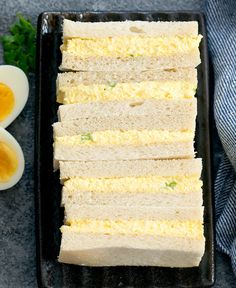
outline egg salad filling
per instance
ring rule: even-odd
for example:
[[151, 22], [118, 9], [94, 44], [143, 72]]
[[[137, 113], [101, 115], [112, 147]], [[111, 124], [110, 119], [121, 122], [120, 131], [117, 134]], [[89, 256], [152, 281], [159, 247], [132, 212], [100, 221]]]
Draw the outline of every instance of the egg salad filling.
[[185, 237], [193, 239], [203, 239], [203, 224], [199, 221], [187, 221], [165, 220], [108, 220], [86, 219], [80, 219], [76, 220], [70, 220], [65, 223], [69, 226], [62, 226], [61, 229], [62, 233], [68, 229], [72, 229], [79, 233], [106, 234], [104, 235], [130, 235], [134, 236], [143, 235], [156, 237], [160, 236], [165, 237], [178, 237], [183, 238]]
[[16, 154], [14, 150], [8, 145], [0, 140], [0, 182], [6, 182], [13, 176], [16, 171], [18, 167], [18, 159]]
[[111, 178], [85, 178], [75, 177], [65, 181], [64, 185], [66, 193], [72, 194], [77, 191], [89, 191], [101, 193], [143, 193], [177, 193], [175, 192], [182, 193], [197, 192], [201, 191], [202, 183], [203, 182], [199, 179], [199, 175], [189, 175], [185, 176], [176, 176], [172, 177], [156, 176], [131, 177]]
[[143, 146], [165, 143], [182, 142], [186, 142], [193, 141], [194, 135], [194, 131], [190, 130], [177, 131], [157, 130], [130, 130], [126, 131], [122, 130], [107, 130], [103, 131], [99, 131], [71, 136], [67, 136], [55, 137], [55, 144], [62, 144], [68, 146], [73, 146], [77, 145], [86, 146], [94, 146], [123, 145], [145, 145]]
[[137, 36], [121, 36], [101, 38], [79, 38], [67, 39], [61, 47], [62, 51], [65, 51], [72, 54], [77, 55], [81, 58], [96, 57], [132, 57], [147, 56], [152, 57], [165, 56], [179, 54], [186, 54], [193, 51], [197, 51], [200, 42], [202, 37], [201, 34], [197, 36], [185, 36], [163, 37]]
[[80, 84], [76, 86], [64, 86], [60, 87], [57, 96], [57, 102], [64, 104], [83, 103], [94, 102], [119, 101], [130, 99], [178, 99], [193, 98], [196, 92], [197, 82], [189, 81], [145, 81], [143, 82], [137, 82], [123, 83], [109, 82], [106, 84], [98, 84], [88, 85]]
[[15, 99], [14, 94], [11, 88], [5, 84], [1, 83], [0, 84], [0, 121], [2, 121], [6, 119], [11, 113], [13, 110], [15, 103]]

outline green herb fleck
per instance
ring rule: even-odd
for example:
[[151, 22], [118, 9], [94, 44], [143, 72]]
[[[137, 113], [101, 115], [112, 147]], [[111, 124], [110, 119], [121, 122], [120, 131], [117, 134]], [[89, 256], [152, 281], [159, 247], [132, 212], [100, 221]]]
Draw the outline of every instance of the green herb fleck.
[[4, 52], [4, 60], [6, 64], [18, 66], [20, 68], [27, 74], [30, 72], [34, 72], [35, 68], [36, 35], [36, 31], [35, 27], [31, 24], [29, 20], [25, 19], [22, 15], [17, 14], [17, 19], [15, 23], [9, 28], [10, 35], [5, 35], [0, 37], [0, 41], [2, 44]]
[[137, 57], [144, 56], [140, 53], [137, 53], [133, 54], [129, 54], [130, 57]]
[[85, 133], [87, 134], [82, 134], [81, 137], [81, 141], [93, 141], [92, 134], [90, 133]]
[[168, 189], [169, 186], [169, 188], [174, 189], [177, 184], [177, 182], [173, 181], [172, 181], [168, 183], [166, 181], [165, 185]]
[[108, 82], [108, 86], [112, 88], [113, 88], [118, 84], [115, 82]]

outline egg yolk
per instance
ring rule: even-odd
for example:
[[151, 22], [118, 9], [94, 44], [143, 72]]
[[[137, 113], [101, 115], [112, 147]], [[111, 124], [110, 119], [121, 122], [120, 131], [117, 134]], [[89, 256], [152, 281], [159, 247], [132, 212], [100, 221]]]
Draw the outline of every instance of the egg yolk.
[[6, 182], [13, 176], [17, 169], [18, 165], [18, 161], [17, 156], [14, 150], [5, 143], [0, 141], [0, 182]]
[[3, 121], [12, 111], [14, 107], [15, 101], [14, 94], [10, 87], [5, 84], [1, 83], [0, 84], [0, 121]]

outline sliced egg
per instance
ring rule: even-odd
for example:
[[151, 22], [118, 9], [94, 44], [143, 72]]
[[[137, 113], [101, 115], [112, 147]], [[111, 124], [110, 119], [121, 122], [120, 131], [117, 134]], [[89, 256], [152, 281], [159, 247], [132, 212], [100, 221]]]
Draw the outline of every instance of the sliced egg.
[[4, 190], [10, 188], [16, 184], [21, 178], [24, 171], [25, 162], [24, 160], [24, 156], [21, 148], [19, 144], [16, 140], [11, 134], [1, 127], [0, 128], [0, 190]]
[[8, 65], [1, 65], [0, 68], [0, 126], [5, 128], [15, 120], [17, 116], [21, 113], [27, 101], [29, 92], [29, 87], [28, 80], [24, 72], [20, 69], [14, 66]]

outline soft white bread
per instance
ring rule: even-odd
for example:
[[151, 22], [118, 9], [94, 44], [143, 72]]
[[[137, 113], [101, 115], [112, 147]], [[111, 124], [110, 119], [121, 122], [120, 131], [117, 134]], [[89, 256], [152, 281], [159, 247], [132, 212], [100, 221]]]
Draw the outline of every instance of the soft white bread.
[[186, 35], [193, 36], [198, 34], [198, 24], [196, 21], [180, 22], [157, 22], [139, 21], [107, 22], [75, 22], [70, 20], [64, 19], [63, 26], [63, 38], [74, 38], [78, 37], [83, 38], [92, 38], [94, 37], [99, 38], [119, 36], [131, 36], [144, 35], [154, 37], [169, 36]]
[[[154, 220], [158, 219], [158, 221], [163, 220], [169, 220], [182, 221], [186, 220], [191, 221], [200, 221], [202, 224], [203, 218], [203, 207], [199, 206], [192, 206], [188, 207], [176, 206], [175, 205], [167, 207], [155, 206], [131, 206], [129, 207], [116, 204], [106, 205], [92, 205], [75, 204], [71, 205], [70, 203], [65, 205], [65, 220], [70, 222], [71, 221], [79, 219], [90, 219], [103, 220], [110, 219], [108, 220], [123, 219], [121, 220], [138, 219], [144, 220], [146, 219], [150, 220]], [[195, 205], [195, 203], [192, 204]]]
[[81, 234], [71, 228], [72, 227], [63, 226], [62, 233], [62, 240], [59, 258], [59, 262], [81, 265], [92, 266], [117, 266], [121, 265], [134, 266], [152, 266], [175, 267], [189, 267], [198, 266], [199, 264], [205, 249], [205, 241], [203, 238], [197, 239], [170, 237], [156, 237], [156, 238], [148, 236], [118, 236], [91, 234]]
[[[79, 119], [92, 118], [102, 119], [105, 117], [115, 117], [116, 119], [120, 117], [136, 117], [143, 117], [152, 116], [154, 122], [162, 124], [169, 127], [173, 126], [174, 127], [176, 126], [175, 122], [179, 123], [179, 121], [186, 119], [185, 116], [187, 114], [189, 118], [190, 125], [192, 125], [197, 113], [197, 99], [196, 98], [192, 99], [165, 100], [167, 99], [157, 100], [133, 101], [132, 100], [119, 102], [113, 102], [101, 103], [75, 104], [60, 105], [58, 111], [58, 115], [59, 121], [66, 121]], [[163, 123], [168, 120], [172, 124], [165, 124]]]
[[61, 71], [124, 71], [129, 72], [149, 70], [168, 69], [172, 69], [178, 67], [197, 67], [201, 63], [199, 50], [195, 50], [185, 54], [181, 54], [156, 57], [142, 57], [144, 56], [136, 57], [123, 58], [101, 57], [92, 57], [84, 59], [81, 59], [80, 56], [63, 50], [62, 57], [62, 62], [60, 67], [59, 67]]
[[62, 193], [62, 206], [67, 205], [72, 205], [76, 203], [80, 203], [82, 205], [102, 205], [115, 205], [126, 206], [128, 210], [132, 206], [139, 206], [141, 202], [142, 206], [151, 206], [156, 207], [160, 206], [167, 207], [174, 207], [172, 206], [181, 207], [190, 207], [194, 205], [199, 207], [202, 206], [202, 190], [186, 193], [178, 193], [178, 191], [170, 193], [126, 193], [125, 191], [121, 193], [116, 192], [112, 192], [106, 193], [102, 192], [76, 191], [72, 192], [72, 193], [65, 188], [63, 188]]
[[[155, 115], [155, 116], [151, 114], [143, 116], [144, 115], [138, 116], [116, 116], [112, 117], [108, 116], [99, 117], [81, 118], [77, 120], [67, 121], [54, 123], [53, 126], [54, 137], [71, 136], [85, 133], [93, 131], [118, 130], [126, 130], [124, 131], [133, 130], [152, 130], [152, 129], [173, 131], [182, 130], [195, 130], [195, 116], [194, 111], [186, 111], [186, 114], [182, 113], [179, 115], [178, 114], [173, 112], [172, 114], [159, 114]], [[178, 118], [176, 118], [176, 114], [178, 115]]]
[[59, 161], [60, 169], [60, 179], [66, 179], [74, 177], [93, 177], [97, 178], [102, 177], [129, 177], [148, 176], [157, 175], [166, 176], [187, 175], [196, 174], [200, 177], [202, 165], [202, 162], [200, 158], [195, 159], [167, 160], [134, 160], [112, 161], [98, 161], [94, 162], [80, 161]]
[[105, 71], [103, 72], [99, 71], [73, 72], [58, 73], [57, 82], [57, 88], [59, 89], [62, 87], [72, 87], [76, 86], [80, 84], [88, 85], [97, 84], [106, 84], [110, 82], [121, 83], [135, 82], [150, 81], [175, 81], [179, 80], [186, 81], [191, 81], [195, 83], [197, 80], [197, 69], [191, 67], [191, 68], [166, 69], [157, 71], [149, 70], [140, 72], [134, 71], [130, 73], [126, 71], [121, 72], [117, 71], [113, 71], [109, 72]]
[[55, 142], [54, 145], [54, 159], [58, 161], [86, 161], [109, 160], [120, 160], [143, 159], [159, 159], [190, 158], [194, 158], [195, 154], [192, 141], [187, 142], [177, 142], [164, 144], [160, 144], [147, 146], [94, 146], [96, 147], [88, 146], [84, 146], [78, 145], [74, 146], [70, 146]]
[[178, 191], [170, 193], [130, 193], [126, 192], [122, 193], [115, 193], [111, 192], [107, 193], [102, 193], [87, 191], [76, 191], [72, 192], [64, 188], [62, 192], [62, 206], [67, 205], [72, 205], [75, 203], [80, 203], [84, 205], [98, 205], [99, 202], [102, 205], [117, 205], [126, 206], [128, 211], [131, 206], [139, 207], [140, 205], [158, 207], [158, 206], [167, 207], [174, 207], [172, 206], [181, 207], [190, 207], [194, 205], [200, 207], [202, 206], [202, 190], [196, 191], [189, 191], [189, 193], [178, 193]]

